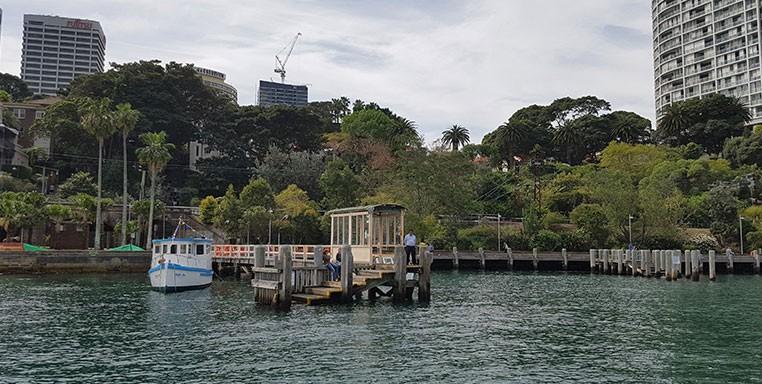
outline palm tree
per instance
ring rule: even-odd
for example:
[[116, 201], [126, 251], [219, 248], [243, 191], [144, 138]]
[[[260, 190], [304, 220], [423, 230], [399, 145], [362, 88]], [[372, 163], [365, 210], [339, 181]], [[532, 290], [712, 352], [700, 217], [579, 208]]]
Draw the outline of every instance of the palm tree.
[[678, 139], [682, 137], [691, 124], [691, 117], [688, 110], [683, 102], [675, 102], [665, 107], [662, 115], [658, 121], [658, 134], [660, 138], [665, 139], [673, 138]]
[[571, 164], [571, 159], [573, 151], [580, 142], [581, 136], [577, 130], [575, 124], [571, 123], [566, 124], [558, 127], [553, 135], [552, 141], [553, 145], [565, 147], [567, 164]]
[[528, 129], [527, 125], [525, 123], [520, 121], [521, 122], [506, 122], [498, 127], [498, 142], [506, 147], [508, 154], [509, 163], [513, 166], [515, 162], [514, 155], [516, 147], [524, 141], [526, 137]]
[[[122, 135], [123, 161], [123, 180], [122, 203], [122, 215], [121, 222], [126, 224], [127, 220], [128, 186], [127, 163], [127, 138], [129, 134], [135, 127], [140, 117], [140, 112], [133, 109], [128, 102], [117, 105], [114, 115], [114, 123], [117, 130], [121, 131]], [[127, 240], [127, 225], [121, 225], [121, 236], [120, 241], [121, 245], [125, 245]]]
[[97, 186], [96, 217], [95, 240], [94, 247], [97, 251], [101, 247], [100, 239], [102, 222], [101, 211], [102, 185], [102, 165], [103, 147], [104, 139], [110, 136], [114, 133], [113, 114], [110, 110], [110, 100], [106, 98], [95, 100], [90, 99], [86, 100], [81, 117], [81, 124], [82, 128], [97, 139], [98, 143], [98, 167]]
[[466, 145], [470, 142], [470, 137], [469, 130], [462, 126], [455, 124], [449, 129], [443, 132], [442, 142], [447, 145], [451, 146], [453, 151], [458, 151], [459, 147]]
[[153, 218], [155, 202], [156, 177], [166, 165], [172, 157], [171, 152], [176, 147], [170, 143], [166, 143], [167, 136], [165, 132], [150, 132], [139, 135], [145, 146], [137, 150], [137, 155], [140, 163], [148, 167], [151, 179], [150, 194], [150, 203], [148, 223], [148, 229], [146, 241], [146, 249], [151, 249], [153, 222]]

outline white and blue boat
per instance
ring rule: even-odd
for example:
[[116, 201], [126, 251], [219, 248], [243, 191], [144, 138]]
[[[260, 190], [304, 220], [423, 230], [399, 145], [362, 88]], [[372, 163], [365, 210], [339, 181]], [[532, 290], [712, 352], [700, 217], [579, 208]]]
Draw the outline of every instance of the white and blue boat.
[[212, 282], [213, 277], [212, 260], [212, 241], [204, 238], [173, 238], [158, 240], [153, 240], [153, 248], [151, 266], [148, 272], [149, 278], [153, 289], [166, 293], [207, 288]]

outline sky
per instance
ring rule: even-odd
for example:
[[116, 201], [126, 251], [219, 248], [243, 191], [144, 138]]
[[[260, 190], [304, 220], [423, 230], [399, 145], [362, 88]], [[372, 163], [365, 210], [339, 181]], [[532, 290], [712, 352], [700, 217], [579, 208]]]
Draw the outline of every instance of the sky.
[[472, 142], [480, 142], [483, 135], [495, 129], [519, 108], [533, 104], [547, 104], [560, 97], [594, 95], [609, 101], [613, 109], [633, 111], [654, 120], [654, 104], [650, 1], [637, 0], [507, 0], [431, 1], [409, 0], [364, 1], [334, 0], [313, 1], [205, 0], [7, 0], [0, 4], [3, 11], [0, 50], [0, 71], [19, 75], [23, 14], [45, 14], [98, 20], [106, 33], [106, 61], [119, 63], [151, 59], [189, 63], [227, 73], [227, 81], [238, 89], [240, 105], [254, 104], [257, 80], [276, 79], [274, 55], [290, 42], [298, 31], [302, 34], [287, 65], [287, 83], [308, 84], [310, 101], [328, 100], [340, 96], [376, 102], [417, 123], [420, 132], [429, 143], [441, 136], [441, 132], [456, 123], [470, 129]]

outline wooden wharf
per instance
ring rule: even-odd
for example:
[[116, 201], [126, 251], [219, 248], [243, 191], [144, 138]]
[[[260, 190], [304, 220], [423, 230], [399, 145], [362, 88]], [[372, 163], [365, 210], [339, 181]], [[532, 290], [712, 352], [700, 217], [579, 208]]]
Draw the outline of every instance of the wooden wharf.
[[433, 269], [438, 270], [457, 269], [476, 270], [543, 271], [561, 271], [588, 272], [604, 274], [663, 277], [675, 280], [680, 277], [695, 279], [702, 275], [709, 275], [710, 279], [715, 279], [717, 274], [759, 274], [762, 267], [762, 250], [753, 251], [750, 255], [735, 255], [731, 253], [711, 251], [702, 253], [695, 250], [645, 250], [595, 249], [588, 252], [568, 252], [563, 249], [557, 252], [547, 252], [536, 249], [529, 251], [513, 251], [509, 248], [501, 252], [480, 250], [463, 252], [454, 247], [451, 251], [433, 251]]
[[242, 279], [251, 280], [256, 302], [284, 309], [290, 308], [293, 302], [314, 305], [332, 303], [351, 303], [364, 297], [371, 301], [383, 297], [391, 297], [394, 302], [412, 301], [417, 290], [418, 302], [429, 302], [431, 298], [431, 277], [432, 253], [419, 246], [420, 265], [407, 265], [407, 259], [403, 246], [394, 247], [394, 258], [385, 258], [382, 264], [355, 263], [351, 245], [341, 246], [341, 276], [337, 279], [332, 279], [322, 257], [324, 249], [331, 251], [331, 247], [325, 246], [216, 246], [213, 258], [213, 268], [218, 276], [231, 274]]

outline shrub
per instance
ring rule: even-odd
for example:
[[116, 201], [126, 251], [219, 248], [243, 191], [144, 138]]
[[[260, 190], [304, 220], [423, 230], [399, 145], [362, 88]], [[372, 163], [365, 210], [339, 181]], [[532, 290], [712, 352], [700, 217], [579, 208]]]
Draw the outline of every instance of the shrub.
[[572, 221], [581, 230], [589, 236], [593, 245], [598, 248], [604, 247], [606, 242], [609, 237], [608, 219], [603, 208], [597, 204], [582, 204], [574, 209], [570, 215]]
[[497, 248], [497, 229], [494, 227], [483, 225], [457, 230], [457, 248], [465, 250], [475, 250], [479, 248], [492, 249]]
[[684, 244], [684, 238], [680, 234], [675, 231], [659, 231], [656, 233], [646, 237], [640, 241], [640, 248], [647, 249], [681, 249]]
[[[530, 239], [527, 235], [522, 232], [508, 232], [505, 236], [503, 243], [508, 245], [512, 250], [530, 250]], [[503, 246], [501, 243], [501, 249]]]
[[707, 252], [710, 250], [718, 250], [720, 246], [715, 238], [712, 236], [704, 234], [698, 234], [689, 238], [684, 248], [688, 249], [692, 249], [699, 250], [703, 252]]
[[561, 247], [565, 248], [569, 251], [587, 251], [593, 247], [591, 238], [589, 234], [582, 230], [578, 230], [573, 232], [565, 232], [559, 233], [561, 240]]
[[543, 227], [545, 229], [552, 229], [553, 225], [562, 224], [566, 222], [566, 218], [563, 214], [556, 212], [551, 211], [545, 214], [542, 221]]
[[532, 240], [530, 245], [534, 248], [535, 247], [543, 251], [556, 251], [561, 249], [561, 242], [562, 240], [560, 235], [554, 232], [546, 230], [541, 230], [534, 236]]

